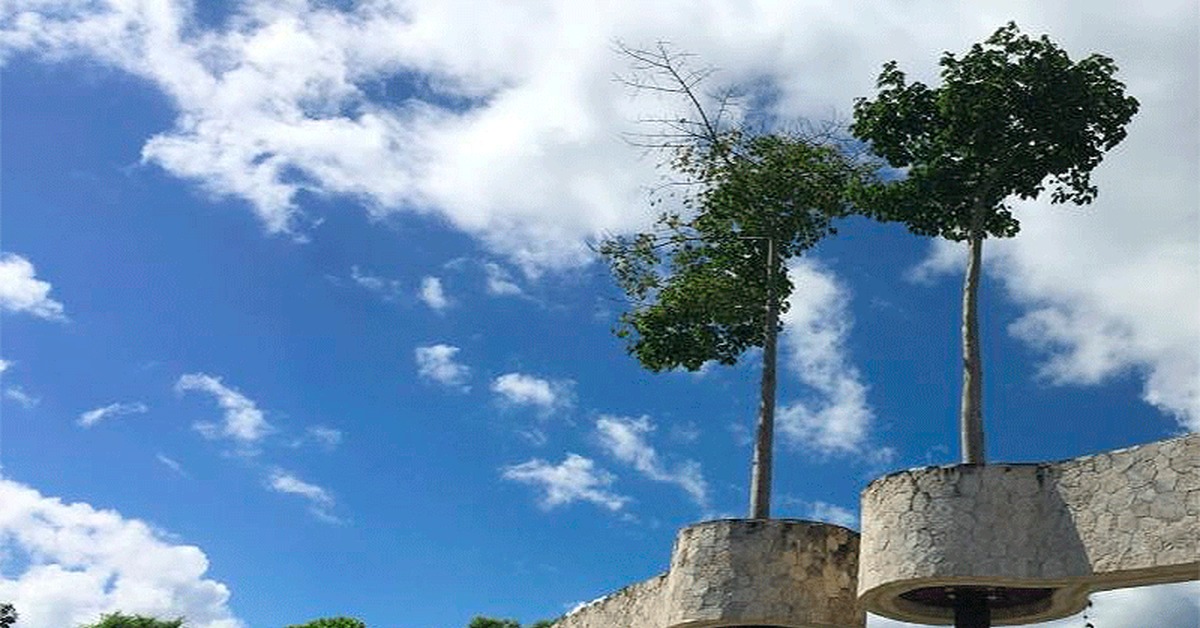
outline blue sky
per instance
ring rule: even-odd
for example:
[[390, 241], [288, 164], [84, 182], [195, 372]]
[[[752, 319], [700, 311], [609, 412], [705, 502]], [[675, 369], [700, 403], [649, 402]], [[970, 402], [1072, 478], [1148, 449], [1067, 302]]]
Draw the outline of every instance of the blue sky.
[[[611, 77], [627, 69], [611, 43], [668, 41], [719, 67], [711, 85], [756, 84], [770, 89], [772, 116], [844, 117], [889, 58], [929, 81], [941, 50], [962, 50], [1011, 18], [1030, 32], [1048, 32], [1077, 57], [1097, 50], [1113, 56], [1142, 110], [1095, 178], [1101, 198], [1086, 210], [1022, 204], [1023, 233], [1012, 241], [988, 243], [983, 318], [988, 454], [997, 462], [1060, 459], [1159, 439], [1200, 428], [1200, 250], [1197, 14], [1194, 2], [1160, 2], [1139, 12], [1106, 2], [880, 3], [853, 13], [837, 2], [607, 4], [601, 12], [530, 1], [487, 10], [468, 2], [96, 2], [12, 1], [0, 8], [0, 360], [0, 599], [14, 600], [30, 628], [61, 627], [113, 610], [188, 615], [197, 627], [272, 626], [346, 613], [381, 627], [454, 628], [477, 614], [540, 619], [664, 570], [675, 530], [699, 519], [745, 513], [757, 378], [756, 359], [692, 374], [643, 372], [610, 332], [622, 298], [586, 245], [600, 234], [630, 232], [647, 224], [655, 161], [621, 139], [639, 120], [680, 105], [630, 93]], [[775, 514], [857, 525], [857, 494], [871, 478], [892, 469], [957, 460], [959, 250], [853, 219], [791, 269], [798, 286], [782, 343]], [[1195, 625], [1196, 587], [1183, 585], [1097, 595], [1097, 626]]]

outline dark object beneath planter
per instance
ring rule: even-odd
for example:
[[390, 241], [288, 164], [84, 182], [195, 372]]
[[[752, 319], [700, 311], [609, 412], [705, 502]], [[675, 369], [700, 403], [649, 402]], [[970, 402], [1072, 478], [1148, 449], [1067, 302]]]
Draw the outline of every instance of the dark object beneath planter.
[[1045, 588], [993, 587], [977, 586], [939, 586], [922, 588], [903, 593], [899, 596], [908, 601], [928, 606], [953, 609], [956, 628], [987, 628], [990, 624], [992, 610], [998, 610], [1035, 605], [1040, 602], [1048, 601], [1053, 595], [1055, 589]]
[[1004, 609], [1035, 604], [1052, 598], [1054, 589], [1047, 588], [997, 587], [971, 586], [938, 586], [916, 589], [902, 593], [900, 597], [908, 601], [930, 606], [945, 608], [955, 608], [962, 598], [981, 596], [987, 601], [988, 609]]

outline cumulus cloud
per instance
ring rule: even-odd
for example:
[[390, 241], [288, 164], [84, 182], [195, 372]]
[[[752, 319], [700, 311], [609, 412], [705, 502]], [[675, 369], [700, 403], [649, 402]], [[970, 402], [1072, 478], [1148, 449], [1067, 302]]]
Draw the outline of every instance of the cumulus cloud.
[[658, 453], [647, 441], [647, 436], [656, 429], [648, 417], [633, 418], [604, 415], [596, 421], [596, 430], [600, 444], [608, 453], [621, 462], [628, 464], [649, 479], [677, 485], [687, 493], [698, 506], [705, 509], [709, 508], [708, 488], [699, 463], [689, 460], [669, 468], [662, 462]]
[[331, 513], [336, 501], [328, 490], [319, 486], [303, 481], [293, 474], [276, 468], [269, 475], [267, 481], [268, 488], [273, 491], [284, 494], [299, 496], [308, 502], [310, 512], [319, 519], [332, 523], [341, 521]]
[[266, 420], [264, 413], [257, 407], [256, 403], [237, 390], [225, 385], [220, 378], [201, 373], [183, 375], [177, 382], [175, 388], [177, 392], [196, 391], [209, 393], [213, 397], [224, 412], [222, 423], [198, 422], [194, 426], [202, 435], [209, 439], [228, 438], [243, 446], [252, 445], [260, 441], [274, 429]]
[[431, 276], [427, 276], [422, 279], [418, 295], [421, 301], [435, 311], [441, 311], [452, 305], [449, 299], [446, 295], [441, 280], [437, 277]]
[[418, 372], [421, 377], [448, 387], [466, 391], [470, 389], [467, 383], [470, 372], [469, 367], [455, 361], [454, 357], [461, 350], [457, 347], [445, 344], [437, 344], [426, 346], [419, 346], [414, 351]]
[[589, 502], [612, 511], [621, 510], [630, 499], [608, 490], [616, 479], [614, 475], [596, 466], [593, 460], [568, 452], [562, 463], [555, 465], [540, 459], [534, 459], [512, 466], [504, 467], [501, 472], [504, 479], [534, 486], [541, 489], [542, 496], [538, 504], [546, 510], [578, 501]]
[[32, 263], [22, 256], [10, 253], [2, 253], [0, 257], [0, 310], [17, 313], [27, 313], [40, 318], [51, 320], [65, 320], [64, 305], [48, 296], [52, 288], [51, 283], [35, 278], [36, 272]]
[[[72, 2], [68, 0], [14, 0], [0, 9], [0, 60], [27, 53], [51, 62], [80, 57], [134, 74], [162, 92], [178, 113], [174, 124], [145, 140], [142, 158], [215, 194], [245, 198], [269, 231], [296, 233], [308, 222], [297, 202], [299, 192], [351, 197], [375, 216], [410, 210], [435, 215], [525, 270], [577, 264], [591, 258], [584, 241], [597, 234], [624, 232], [647, 225], [644, 188], [655, 183], [654, 158], [642, 159], [620, 138], [640, 115], [672, 115], [677, 105], [645, 94], [635, 98], [610, 78], [628, 67], [611, 49], [614, 38], [638, 45], [666, 40], [721, 67], [714, 79], [722, 84], [761, 85], [770, 93], [766, 114], [820, 118], [849, 110], [853, 97], [870, 94], [881, 64], [893, 58], [916, 79], [934, 82], [941, 50], [963, 50], [1011, 18], [1031, 33], [1049, 32], [1077, 58], [1098, 50], [1117, 59], [1122, 79], [1143, 105], [1126, 139], [1095, 175], [1101, 196], [1087, 212], [1035, 206], [1023, 214], [1024, 232], [1013, 241], [995, 243], [992, 267], [1024, 314], [1012, 332], [1046, 354], [1044, 377], [1059, 383], [1090, 384], [1130, 371], [1144, 378], [1143, 398], [1193, 429], [1197, 420], [1198, 273], [1200, 142], [1194, 2], [1168, 0], [1132, 13], [1118, 0], [1018, 1], [1001, 3], [873, 2], [849, 11], [837, 0], [739, 2], [667, 0], [648, 12], [642, 2], [619, 0], [590, 16], [538, 2], [513, 3], [500, 17], [465, 0], [360, 3], [344, 11], [324, 3], [243, 2], [236, 17], [206, 28], [190, 18], [191, 3]], [[398, 99], [377, 87], [399, 75], [423, 87]], [[62, 310], [45, 301], [39, 311], [53, 317]]]
[[874, 413], [866, 398], [867, 387], [863, 382], [859, 371], [851, 364], [845, 344], [852, 323], [846, 290], [831, 273], [809, 259], [798, 259], [789, 268], [790, 278], [796, 288], [790, 300], [790, 309], [780, 317], [784, 325], [781, 346], [786, 367], [796, 374], [809, 391], [808, 396], [782, 407], [778, 414], [779, 429], [784, 439], [827, 454], [844, 454], [860, 452], [867, 441]]
[[[244, 626], [227, 607], [230, 593], [225, 585], [204, 576], [210, 564], [201, 549], [169, 540], [142, 521], [124, 517], [115, 511], [98, 509], [86, 503], [66, 503], [11, 480], [0, 479], [0, 597], [19, 609], [21, 628], [60, 628], [95, 621], [102, 613], [118, 611], [159, 616], [187, 616], [190, 625], [199, 628], [240, 628]], [[4, 560], [13, 555], [23, 556], [21, 561]]]
[[11, 361], [0, 359], [0, 375], [7, 371], [9, 367], [11, 367], [13, 363]]
[[132, 414], [139, 414], [148, 412], [148, 408], [145, 404], [140, 402], [124, 403], [117, 402], [81, 413], [77, 423], [84, 428], [91, 427], [103, 420], [111, 417]]
[[572, 382], [568, 380], [553, 381], [522, 373], [513, 372], [500, 375], [493, 380], [489, 388], [505, 402], [513, 405], [535, 407], [544, 414], [549, 414], [555, 410], [570, 406], [573, 402]]

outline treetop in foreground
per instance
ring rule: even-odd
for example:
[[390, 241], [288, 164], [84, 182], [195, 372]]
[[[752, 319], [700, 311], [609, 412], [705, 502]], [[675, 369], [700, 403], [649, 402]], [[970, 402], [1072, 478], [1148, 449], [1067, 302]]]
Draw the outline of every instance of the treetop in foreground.
[[120, 612], [116, 612], [103, 615], [97, 623], [83, 626], [80, 628], [184, 628], [186, 622], [182, 617], [169, 620], [164, 620], [153, 617], [138, 615], [127, 615]]
[[317, 619], [304, 624], [291, 625], [286, 628], [366, 628], [366, 624], [362, 621], [354, 618], [339, 616], [341, 617], [323, 618]]

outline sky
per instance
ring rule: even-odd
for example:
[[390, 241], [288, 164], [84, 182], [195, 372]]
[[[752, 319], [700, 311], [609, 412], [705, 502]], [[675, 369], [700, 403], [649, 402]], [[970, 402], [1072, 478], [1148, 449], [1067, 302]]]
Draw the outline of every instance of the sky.
[[[0, 13], [0, 599], [15, 602], [25, 628], [62, 628], [114, 610], [188, 618], [196, 628], [271, 627], [344, 613], [376, 627], [457, 628], [476, 615], [543, 619], [665, 570], [675, 531], [700, 519], [745, 516], [758, 381], [755, 353], [736, 366], [658, 374], [642, 371], [611, 331], [626, 302], [588, 245], [648, 226], [661, 157], [629, 143], [646, 118], [686, 112], [677, 101], [629, 90], [617, 42], [645, 48], [663, 40], [713, 72], [707, 86], [748, 92], [766, 120], [846, 120], [855, 97], [871, 95], [880, 66], [893, 58], [915, 79], [935, 82], [940, 53], [964, 50], [1011, 19], [1033, 34], [1048, 33], [1074, 57], [1107, 53], [1142, 108], [1094, 176], [1100, 197], [1086, 209], [1020, 202], [1021, 235], [986, 244], [982, 305], [987, 451], [990, 461], [1056, 460], [1158, 440], [1200, 428], [1200, 80], [1200, 9], [1194, 0], [1007, 2], [711, 0], [583, 3], [523, 0], [488, 6], [465, 0], [362, 1], [6, 0]], [[858, 218], [790, 266], [797, 287], [782, 335], [774, 514], [857, 526], [859, 493], [871, 479], [894, 469], [956, 462], [961, 249]], [[1103, 628], [1200, 624], [1197, 586], [1184, 584], [1096, 594], [1089, 619]]]

